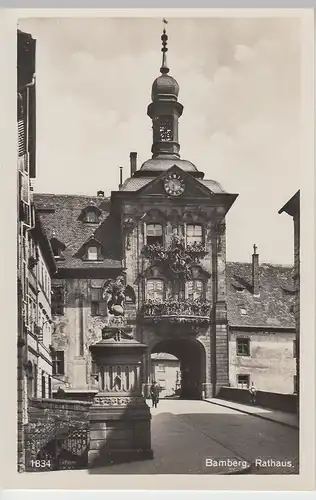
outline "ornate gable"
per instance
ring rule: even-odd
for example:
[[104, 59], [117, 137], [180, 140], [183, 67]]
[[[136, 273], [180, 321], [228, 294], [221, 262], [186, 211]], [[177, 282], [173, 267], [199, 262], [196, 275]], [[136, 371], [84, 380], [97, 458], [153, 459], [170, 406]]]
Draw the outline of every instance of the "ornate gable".
[[208, 198], [214, 194], [210, 189], [201, 183], [188, 173], [180, 169], [177, 165], [173, 165], [172, 167], [136, 191], [137, 195], [148, 196], [161, 196], [179, 200], [182, 198], [197, 197]]

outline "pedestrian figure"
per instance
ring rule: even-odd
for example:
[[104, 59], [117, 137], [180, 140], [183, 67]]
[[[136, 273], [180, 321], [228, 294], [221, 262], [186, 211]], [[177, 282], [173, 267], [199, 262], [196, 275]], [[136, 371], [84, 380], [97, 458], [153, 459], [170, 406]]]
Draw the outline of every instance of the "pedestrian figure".
[[250, 396], [250, 400], [251, 404], [255, 404], [256, 402], [256, 394], [257, 392], [254, 384], [252, 381], [251, 386], [249, 389]]
[[152, 401], [152, 407], [158, 408], [157, 407], [159, 400], [159, 387], [158, 387], [156, 382], [154, 381], [151, 386], [150, 389], [150, 394]]

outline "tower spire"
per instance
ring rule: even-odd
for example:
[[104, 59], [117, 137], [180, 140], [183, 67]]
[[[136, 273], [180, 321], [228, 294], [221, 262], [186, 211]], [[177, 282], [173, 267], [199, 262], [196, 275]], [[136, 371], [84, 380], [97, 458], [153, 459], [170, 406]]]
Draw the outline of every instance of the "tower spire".
[[[164, 26], [163, 30], [163, 34], [161, 36], [162, 44], [162, 48], [161, 50], [163, 54], [162, 57], [162, 65], [160, 69], [160, 71], [162, 74], [166, 74], [169, 72], [169, 68], [167, 62], [167, 58], [166, 53], [168, 50], [167, 46], [168, 36], [166, 33], [166, 30]], [[165, 25], [168, 23], [168, 22], [164, 17], [162, 21]]]

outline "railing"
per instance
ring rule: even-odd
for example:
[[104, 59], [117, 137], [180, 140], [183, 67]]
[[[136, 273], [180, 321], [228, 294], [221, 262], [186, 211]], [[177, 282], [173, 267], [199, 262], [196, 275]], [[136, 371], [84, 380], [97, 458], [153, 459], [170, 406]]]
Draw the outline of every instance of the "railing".
[[148, 321], [159, 322], [164, 319], [174, 323], [209, 323], [210, 320], [211, 304], [207, 301], [189, 299], [179, 300], [171, 300], [162, 301], [154, 300], [149, 300], [144, 303], [139, 312], [140, 317]]

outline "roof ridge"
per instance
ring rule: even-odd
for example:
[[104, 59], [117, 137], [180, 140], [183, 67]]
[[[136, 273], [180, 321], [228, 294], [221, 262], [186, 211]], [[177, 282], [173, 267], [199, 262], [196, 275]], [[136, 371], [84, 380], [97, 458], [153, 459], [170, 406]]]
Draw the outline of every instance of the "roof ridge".
[[81, 194], [77, 194], [53, 193], [45, 193], [36, 192], [32, 193], [36, 196], [36, 195], [45, 196], [57, 196], [62, 197], [60, 196], [71, 197], [75, 197], [90, 198], [94, 198], [102, 200], [110, 200], [111, 197], [109, 196], [102, 196]]
[[[294, 268], [294, 264], [282, 264], [267, 262], [263, 262], [259, 264], [259, 267], [266, 265], [267, 266], [278, 267], [290, 269]], [[226, 261], [226, 264], [239, 264], [252, 266], [252, 262], [246, 261], [248, 262], [242, 261]]]

